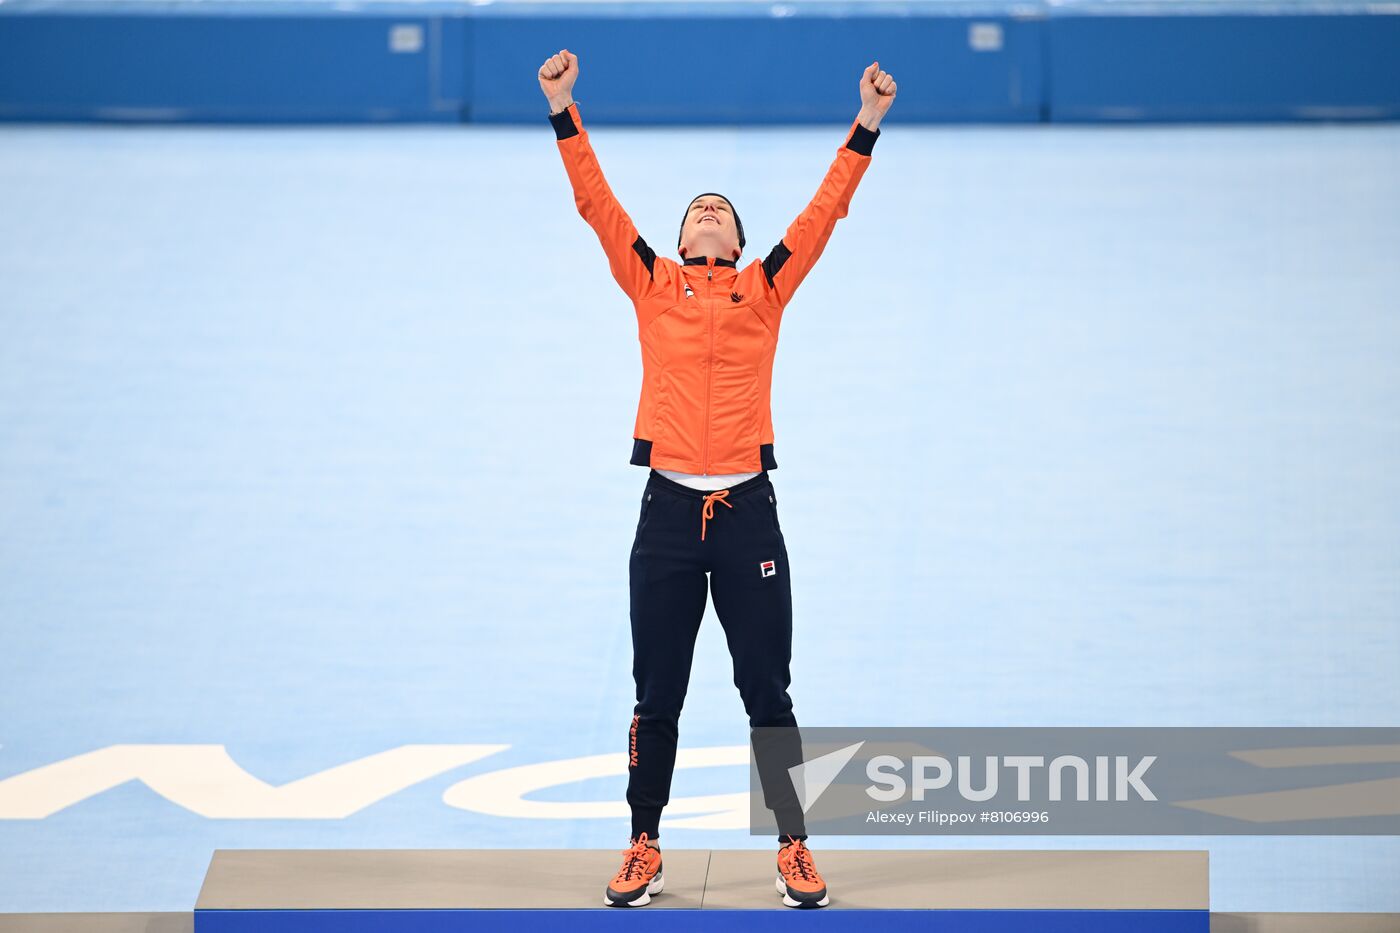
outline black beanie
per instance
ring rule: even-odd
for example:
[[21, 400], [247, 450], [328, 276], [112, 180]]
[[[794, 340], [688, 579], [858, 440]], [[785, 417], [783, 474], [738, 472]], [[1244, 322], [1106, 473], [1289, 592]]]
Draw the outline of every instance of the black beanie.
[[683, 236], [685, 220], [688, 215], [689, 207], [700, 197], [711, 194], [721, 197], [728, 203], [733, 214], [740, 248], [742, 250], [746, 242], [741, 221], [731, 201], [725, 196], [717, 192], [704, 192], [691, 199], [687, 206], [678, 235], [677, 248], [679, 249]]

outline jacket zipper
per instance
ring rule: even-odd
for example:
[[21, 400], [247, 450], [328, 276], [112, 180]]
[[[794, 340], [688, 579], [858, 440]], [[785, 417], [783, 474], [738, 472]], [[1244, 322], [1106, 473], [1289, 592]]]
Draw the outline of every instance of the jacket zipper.
[[713, 306], [711, 299], [711, 284], [713, 276], [714, 257], [707, 257], [707, 264], [709, 268], [707, 274], [706, 300], [709, 330], [709, 352], [706, 364], [706, 387], [704, 425], [704, 439], [702, 457], [702, 473], [708, 475], [709, 466], [710, 417], [712, 372], [714, 364], [714, 334], [715, 324]]

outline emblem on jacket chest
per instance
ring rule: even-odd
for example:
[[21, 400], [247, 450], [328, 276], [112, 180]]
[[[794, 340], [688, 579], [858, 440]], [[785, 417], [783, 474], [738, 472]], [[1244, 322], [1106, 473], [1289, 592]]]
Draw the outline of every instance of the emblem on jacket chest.
[[[731, 292], [730, 298], [732, 302], [738, 303], [743, 301], [745, 295], [735, 292]], [[685, 290], [685, 298], [693, 297], [694, 292], [690, 286], [687, 283], [684, 288]]]

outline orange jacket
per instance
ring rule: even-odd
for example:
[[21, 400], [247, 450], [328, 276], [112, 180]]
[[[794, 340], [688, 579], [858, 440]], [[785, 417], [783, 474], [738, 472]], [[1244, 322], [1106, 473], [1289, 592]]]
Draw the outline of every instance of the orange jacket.
[[655, 254], [641, 237], [604, 178], [575, 103], [550, 118], [580, 214], [599, 237], [614, 277], [635, 306], [643, 365], [643, 384], [633, 434], [632, 464], [699, 474], [741, 473], [776, 468], [770, 398], [772, 367], [783, 311], [825, 247], [837, 221], [846, 216], [853, 193], [869, 164], [878, 129], [871, 131], [854, 121], [813, 199], [795, 219], [765, 259], [752, 261], [740, 271], [735, 260], [690, 255], [681, 263]]

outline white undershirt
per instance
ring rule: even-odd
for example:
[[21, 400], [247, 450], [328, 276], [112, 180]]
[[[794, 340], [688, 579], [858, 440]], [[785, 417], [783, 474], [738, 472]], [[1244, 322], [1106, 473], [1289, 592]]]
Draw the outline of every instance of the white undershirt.
[[657, 472], [674, 481], [696, 489], [711, 491], [729, 487], [757, 476], [758, 472], [753, 472], [733, 474], [692, 474], [668, 470], [658, 469]]

